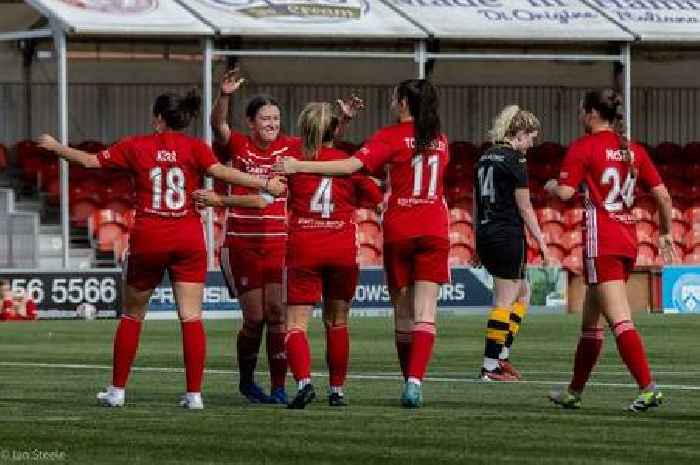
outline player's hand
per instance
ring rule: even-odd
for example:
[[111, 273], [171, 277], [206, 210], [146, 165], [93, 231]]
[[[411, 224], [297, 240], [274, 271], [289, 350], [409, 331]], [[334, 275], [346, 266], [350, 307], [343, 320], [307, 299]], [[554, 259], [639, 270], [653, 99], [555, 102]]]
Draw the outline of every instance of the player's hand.
[[544, 189], [549, 195], [554, 196], [555, 194], [555, 190], [557, 189], [558, 185], [558, 181], [555, 179], [550, 179], [545, 183], [544, 188]]
[[207, 207], [224, 207], [224, 202], [223, 198], [224, 197], [213, 191], [207, 190], [198, 190], [194, 191], [192, 195], [194, 199], [196, 207], [199, 209]]
[[272, 169], [273, 172], [280, 175], [290, 175], [296, 173], [297, 169], [297, 159], [287, 156], [289, 157], [282, 157], [277, 160], [273, 166]]
[[279, 176], [275, 176], [268, 179], [265, 185], [264, 190], [276, 197], [283, 195], [286, 191], [286, 178]]
[[227, 71], [224, 75], [221, 81], [220, 86], [220, 94], [225, 96], [229, 96], [237, 91], [242, 85], [246, 80], [240, 76], [240, 68], [237, 66], [232, 69]]
[[660, 234], [659, 237], [659, 248], [661, 255], [663, 259], [666, 264], [671, 264], [676, 262], [677, 260], [676, 252], [675, 252], [673, 244], [673, 239], [671, 234]]
[[61, 145], [55, 138], [48, 134], [43, 134], [38, 137], [36, 141], [39, 147], [46, 150], [53, 152], [57, 152]]
[[365, 104], [363, 100], [358, 95], [353, 93], [349, 98], [342, 99], [338, 99], [337, 102], [341, 110], [343, 117], [348, 120], [353, 119], [359, 112], [365, 108]]

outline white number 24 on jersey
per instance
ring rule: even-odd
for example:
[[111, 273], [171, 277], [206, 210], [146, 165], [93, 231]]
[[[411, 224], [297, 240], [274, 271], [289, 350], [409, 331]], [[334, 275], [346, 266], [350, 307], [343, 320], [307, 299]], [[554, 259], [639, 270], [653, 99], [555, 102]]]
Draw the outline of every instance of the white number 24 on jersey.
[[619, 171], [615, 166], [606, 168], [601, 177], [601, 184], [606, 185], [611, 185], [610, 189], [604, 203], [605, 209], [610, 212], [618, 212], [623, 210], [623, 205], [630, 209], [634, 203], [634, 194], [636, 179], [630, 170], [623, 184], [621, 186], [621, 179]]
[[334, 205], [332, 202], [332, 185], [333, 179], [330, 177], [322, 177], [319, 185], [312, 197], [310, 203], [310, 212], [320, 213], [322, 218], [330, 218], [331, 214], [334, 210]]

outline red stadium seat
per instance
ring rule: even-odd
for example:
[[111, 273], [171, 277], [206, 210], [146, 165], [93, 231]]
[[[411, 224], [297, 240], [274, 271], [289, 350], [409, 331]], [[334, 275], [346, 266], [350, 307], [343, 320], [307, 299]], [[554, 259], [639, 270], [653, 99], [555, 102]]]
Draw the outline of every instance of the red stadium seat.
[[672, 228], [671, 230], [674, 241], [684, 242], [685, 236], [688, 228], [685, 221], [679, 220], [674, 218], [672, 224]]
[[686, 254], [684, 259], [683, 262], [685, 264], [700, 264], [700, 252], [697, 253], [687, 254]]
[[562, 223], [556, 222], [549, 222], [542, 224], [541, 229], [546, 242], [561, 245], [565, 229]]
[[634, 218], [638, 221], [643, 221], [654, 222], [654, 214], [645, 208], [638, 207], [634, 207], [632, 211]]
[[370, 246], [361, 246], [358, 251], [358, 263], [362, 266], [382, 266], [381, 252], [377, 249]]
[[462, 222], [472, 224], [472, 215], [470, 210], [459, 208], [454, 208], [449, 210], [450, 218], [450, 224]]
[[459, 244], [470, 245], [474, 244], [474, 235], [471, 226], [466, 223], [461, 222], [452, 224], [449, 228], [449, 232], [450, 244]]
[[[366, 221], [358, 224], [358, 234], [362, 237], [369, 237], [373, 238], [381, 236], [381, 229], [379, 224], [372, 221]], [[360, 237], [360, 243], [367, 243], [362, 241]]]
[[565, 211], [563, 218], [565, 224], [571, 229], [579, 227], [584, 221], [584, 210], [581, 208], [573, 208]]
[[654, 242], [654, 238], [656, 237], [656, 226], [652, 221], [647, 221], [641, 220], [636, 225], [636, 229], [638, 241], [642, 242], [645, 241]]
[[560, 243], [567, 251], [571, 251], [571, 250], [581, 246], [583, 241], [582, 236], [581, 230], [571, 230], [563, 233]]
[[452, 245], [449, 251], [449, 266], [467, 266], [472, 263], [473, 255], [473, 250], [469, 247], [462, 244]]
[[537, 218], [540, 224], [551, 222], [563, 223], [563, 219], [562, 215], [560, 211], [554, 208], [548, 206], [537, 210], [536, 212]]
[[673, 143], [669, 142], [665, 142], [657, 145], [654, 152], [655, 152], [657, 160], [661, 163], [670, 163], [671, 161], [680, 159], [682, 156], [682, 149], [680, 145]]
[[75, 201], [70, 204], [70, 221], [77, 226], [86, 226], [88, 220], [97, 209], [101, 206], [91, 198], [87, 197]]
[[2, 171], [6, 169], [8, 165], [7, 149], [4, 145], [0, 144], [0, 171]]
[[686, 246], [686, 250], [690, 251], [700, 245], [700, 230], [696, 229], [691, 229], [686, 235], [686, 240], [685, 242]]
[[686, 144], [683, 150], [683, 159], [691, 163], [696, 162], [694, 163], [700, 162], [700, 142], [693, 142]]
[[567, 251], [561, 246], [555, 243], [548, 243], [547, 248], [548, 252], [552, 259], [555, 263], [562, 264], [567, 255]]
[[655, 246], [649, 243], [644, 242], [639, 244], [636, 265], [639, 266], [654, 266], [656, 263], [656, 250]]
[[695, 206], [688, 208], [685, 212], [685, 219], [690, 229], [700, 229], [700, 206]]

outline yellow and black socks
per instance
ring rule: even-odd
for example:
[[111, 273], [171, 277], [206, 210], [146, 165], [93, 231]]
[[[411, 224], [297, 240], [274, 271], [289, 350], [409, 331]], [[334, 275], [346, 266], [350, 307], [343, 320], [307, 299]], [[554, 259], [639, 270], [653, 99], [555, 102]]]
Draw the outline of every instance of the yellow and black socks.
[[492, 371], [498, 368], [499, 357], [504, 346], [510, 330], [510, 309], [503, 307], [495, 307], [490, 311], [488, 319], [483, 368], [489, 371]]
[[502, 350], [499, 357], [502, 360], [509, 360], [510, 350], [515, 337], [518, 333], [523, 320], [528, 311], [528, 304], [521, 302], [516, 302], [511, 306], [509, 325], [509, 331]]

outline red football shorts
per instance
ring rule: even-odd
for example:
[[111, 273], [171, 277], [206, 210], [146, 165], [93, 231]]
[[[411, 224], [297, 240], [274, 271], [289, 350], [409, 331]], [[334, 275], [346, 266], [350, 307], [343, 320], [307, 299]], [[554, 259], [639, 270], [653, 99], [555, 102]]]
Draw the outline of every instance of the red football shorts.
[[327, 242], [335, 236], [326, 236], [314, 233], [291, 235], [287, 255], [286, 284], [287, 293], [286, 304], [291, 305], [313, 305], [323, 300], [340, 300], [348, 302], [353, 299], [358, 279], [359, 269], [357, 263], [357, 248], [355, 244], [354, 231], [349, 234], [337, 234], [332, 245]]
[[171, 283], [180, 282], [204, 283], [206, 279], [207, 265], [207, 254], [202, 223], [199, 218], [191, 217], [175, 219], [155, 218], [137, 218], [129, 239], [129, 250], [125, 266], [127, 284], [139, 290], [153, 289], [161, 283], [167, 269]]
[[448, 264], [449, 246], [449, 239], [435, 236], [421, 236], [417, 237], [388, 243], [384, 243], [384, 264], [389, 288], [396, 291], [417, 281], [427, 281], [441, 284], [450, 282], [450, 276]]
[[606, 255], [592, 258], [584, 258], [584, 274], [587, 284], [598, 284], [610, 281], [620, 280], [627, 282], [633, 269], [635, 263], [635, 259], [625, 256]]
[[286, 244], [281, 245], [248, 247], [243, 246], [225, 247], [221, 248], [221, 267], [232, 297], [236, 297], [254, 289], [262, 289], [265, 284], [272, 283], [281, 284], [283, 280], [283, 272], [285, 260]]

